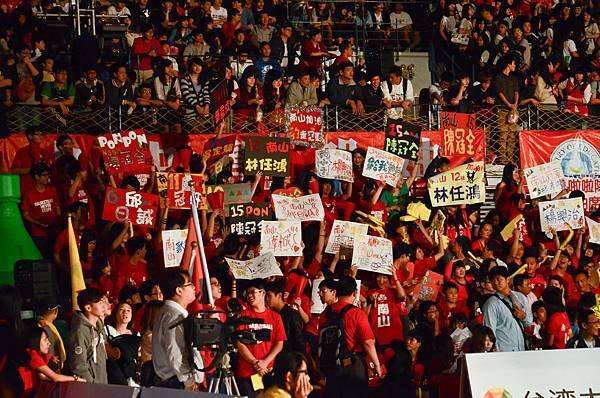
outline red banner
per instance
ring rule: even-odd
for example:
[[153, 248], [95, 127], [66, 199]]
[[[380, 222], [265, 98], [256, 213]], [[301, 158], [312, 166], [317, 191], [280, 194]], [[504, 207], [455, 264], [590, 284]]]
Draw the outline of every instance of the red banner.
[[147, 138], [143, 130], [131, 130], [118, 133], [110, 133], [98, 137], [99, 146], [103, 154], [105, 167], [109, 174], [120, 173], [131, 173], [149, 171], [153, 165], [153, 161]]
[[422, 151], [430, 152], [422, 155], [424, 160], [433, 158], [436, 151], [439, 155], [450, 159], [450, 169], [463, 164], [469, 159], [476, 161], [485, 161], [485, 133], [481, 130], [477, 130], [448, 129], [439, 131], [423, 131], [421, 134], [421, 142]]
[[124, 222], [129, 219], [132, 224], [141, 226], [154, 227], [159, 199], [158, 195], [109, 187], [106, 191], [103, 213], [102, 216], [103, 220], [110, 221]]
[[[202, 154], [208, 165], [212, 164], [215, 161], [220, 159], [224, 156], [233, 153], [235, 143], [236, 139], [236, 135], [235, 134], [231, 135], [225, 136], [218, 138], [211, 139], [205, 142]], [[190, 137], [196, 137], [195, 135]]]

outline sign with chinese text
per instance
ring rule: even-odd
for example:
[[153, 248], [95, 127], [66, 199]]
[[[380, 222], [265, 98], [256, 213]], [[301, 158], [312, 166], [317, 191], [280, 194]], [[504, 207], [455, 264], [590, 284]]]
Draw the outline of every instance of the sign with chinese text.
[[600, 360], [600, 350], [595, 348], [544, 350], [466, 354], [466, 363], [470, 389], [469, 396], [487, 398], [592, 398], [600, 396], [600, 380], [597, 376], [597, 365]]
[[442, 134], [441, 140], [440, 155], [447, 157], [451, 160], [451, 166], [456, 165], [452, 161], [454, 158], [460, 164], [470, 158], [474, 160], [478, 154], [485, 155], [484, 135], [483, 130], [476, 130], [476, 115], [451, 112], [440, 112], [440, 130]]
[[186, 243], [188, 233], [188, 229], [181, 229], [179, 230], [168, 230], [162, 231], [163, 255], [165, 268], [180, 266], [181, 260], [182, 259]]
[[129, 219], [133, 225], [153, 227], [158, 206], [159, 198], [157, 195], [134, 191], [128, 191], [123, 189], [108, 187], [106, 191], [103, 213], [102, 218], [107, 221], [116, 221], [122, 223]]
[[590, 243], [599, 244], [600, 246], [600, 223], [597, 222], [587, 217], [586, 218], [587, 224], [589, 232], [589, 241]]
[[105, 168], [109, 174], [142, 172], [151, 170], [153, 163], [153, 159], [150, 150], [147, 138], [143, 130], [131, 130], [118, 133], [110, 133], [99, 136], [98, 141], [103, 156]]
[[230, 97], [228, 92], [227, 83], [225, 79], [217, 85], [211, 92], [211, 111], [213, 112], [215, 125], [217, 125], [221, 122], [228, 116], [231, 111]]
[[224, 137], [218, 138], [214, 138], [210, 140], [206, 141], [204, 145], [202, 155], [207, 164], [210, 165], [228, 155], [232, 154], [235, 146], [236, 135], [229, 135]]
[[367, 154], [364, 162], [363, 171], [363, 176], [372, 178], [384, 182], [389, 185], [396, 186], [401, 177], [405, 160], [397, 156], [390, 153], [373, 147], [368, 147]]
[[238, 203], [228, 205], [231, 229], [231, 233], [238, 235], [249, 236], [254, 234], [260, 232], [259, 222], [263, 221], [270, 221], [273, 217], [271, 207], [269, 203], [254, 203], [236, 204]]
[[556, 195], [563, 189], [564, 179], [560, 162], [556, 161], [539, 165], [524, 170], [524, 175], [526, 179], [529, 193], [531, 199], [538, 198], [547, 195]]
[[543, 202], [539, 203], [541, 227], [543, 231], [548, 232], [553, 227], [556, 231], [568, 230], [570, 228], [565, 224], [567, 224], [573, 229], [578, 229], [584, 226], [585, 222], [585, 219], [582, 198], [578, 198], [555, 200]]
[[428, 189], [431, 201], [433, 207], [468, 204], [483, 203], [485, 199], [484, 166], [483, 162], [468, 163], [432, 177], [428, 181]]
[[165, 203], [169, 208], [180, 209], [191, 209], [191, 195], [190, 182], [194, 182], [194, 189], [197, 202], [200, 210], [207, 210], [206, 199], [203, 194], [204, 190], [203, 178], [201, 174], [178, 173], [169, 173], [159, 172], [157, 175], [157, 186], [159, 195], [161, 198], [161, 203]]
[[323, 125], [322, 111], [320, 107], [310, 106], [305, 107], [299, 106], [286, 106], [285, 112], [288, 135], [292, 144], [321, 148], [324, 144]]
[[424, 301], [428, 300], [435, 301], [439, 292], [440, 288], [443, 283], [443, 275], [428, 270], [425, 274], [422, 280], [414, 287], [413, 291], [413, 295], [416, 295], [418, 299]]
[[261, 221], [261, 248], [262, 252], [272, 252], [274, 256], [302, 256], [302, 241], [301, 222], [295, 221]]
[[340, 246], [354, 247], [354, 239], [355, 235], [367, 235], [368, 233], [369, 226], [366, 224], [340, 220], [335, 219], [333, 224], [325, 250], [325, 253], [335, 254], [339, 252]]
[[322, 149], [315, 152], [315, 173], [318, 177], [330, 179], [336, 179], [350, 182], [354, 182], [353, 172], [352, 153], [347, 151], [334, 149]]
[[307, 195], [299, 197], [293, 197], [273, 194], [272, 197], [276, 218], [280, 220], [311, 221], [320, 221], [324, 219], [325, 213], [321, 198], [318, 194]]
[[229, 258], [225, 258], [235, 279], [239, 280], [242, 279], [247, 280], [258, 279], [258, 278], [262, 279], [274, 276], [283, 276], [283, 275], [272, 252], [268, 252], [249, 260], [243, 261]]
[[393, 263], [392, 242], [384, 238], [366, 235], [354, 235], [354, 247], [352, 260], [352, 264], [357, 266], [359, 269], [387, 275], [391, 275]]
[[289, 138], [281, 138], [262, 136], [247, 136], [245, 139], [245, 152], [244, 175], [255, 175], [259, 170], [266, 176], [288, 176], [290, 172], [290, 157], [289, 153], [290, 147], [290, 143]]
[[388, 124], [385, 139], [385, 144], [384, 149], [388, 152], [405, 159], [415, 161], [417, 160], [420, 144], [421, 129], [417, 125], [407, 122], [395, 120], [391, 120]]

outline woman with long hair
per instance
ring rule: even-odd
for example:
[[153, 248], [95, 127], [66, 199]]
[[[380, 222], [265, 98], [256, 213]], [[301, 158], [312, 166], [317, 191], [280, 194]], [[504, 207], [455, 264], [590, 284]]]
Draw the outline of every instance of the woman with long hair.
[[162, 101], [166, 119], [164, 124], [165, 128], [165, 132], [169, 132], [171, 126], [173, 130], [170, 132], [181, 132], [181, 127], [178, 112], [181, 104], [180, 100], [182, 96], [180, 84], [177, 74], [173, 68], [173, 64], [170, 60], [162, 59], [158, 61], [157, 75], [153, 81], [153, 85], [156, 96], [158, 100]]
[[523, 176], [518, 167], [513, 164], [508, 164], [504, 167], [501, 182], [496, 187], [494, 195], [494, 200], [496, 208], [503, 218], [503, 222], [511, 221], [505, 218], [508, 216], [512, 204], [511, 199], [513, 194], [518, 193], [518, 194], [522, 193], [522, 189], [521, 180]]
[[92, 276], [92, 263], [97, 253], [96, 249], [97, 245], [97, 238], [96, 234], [91, 231], [87, 230], [82, 233], [80, 243], [79, 254], [83, 272], [84, 279], [90, 279]]
[[244, 70], [239, 85], [239, 89], [235, 91], [236, 97], [236, 103], [234, 106], [235, 113], [234, 122], [234, 131], [256, 131], [259, 116], [262, 112], [261, 107], [264, 103], [263, 91], [258, 81], [258, 71], [255, 67], [251, 66]]
[[312, 391], [312, 387], [308, 373], [308, 363], [305, 357], [301, 353], [290, 351], [283, 351], [277, 355], [272, 372], [265, 377], [265, 390], [257, 396], [260, 398], [283, 398], [287, 397], [302, 398], [307, 398]]
[[283, 86], [283, 77], [282, 73], [276, 70], [271, 70], [266, 73], [263, 88], [264, 97], [265, 101], [264, 110], [267, 114], [267, 118], [270, 125], [275, 127], [283, 125], [284, 121], [285, 110], [286, 90]]
[[477, 353], [492, 352], [496, 351], [495, 342], [496, 344], [496, 339], [492, 329], [486, 326], [480, 326], [473, 329], [473, 334], [468, 345], [465, 345], [465, 351], [468, 347], [468, 353]]
[[185, 114], [184, 119], [186, 126], [194, 126], [194, 120], [199, 116], [205, 117], [209, 115], [210, 93], [208, 85], [202, 78], [203, 62], [198, 58], [194, 57], [189, 60], [188, 65], [188, 72], [181, 81], [181, 90]]
[[564, 349], [569, 339], [573, 337], [573, 334], [568, 316], [566, 311], [564, 298], [562, 289], [554, 286], [550, 286], [544, 290], [542, 297], [546, 306], [547, 318], [544, 329], [545, 329], [544, 343], [546, 348]]

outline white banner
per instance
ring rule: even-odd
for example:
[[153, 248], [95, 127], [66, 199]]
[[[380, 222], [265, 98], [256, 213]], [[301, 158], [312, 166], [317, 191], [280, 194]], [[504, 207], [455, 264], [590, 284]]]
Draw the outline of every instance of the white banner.
[[316, 151], [315, 158], [315, 172], [318, 177], [330, 179], [336, 179], [351, 182], [353, 182], [353, 172], [352, 153], [347, 151], [335, 149], [322, 149]]
[[383, 182], [394, 187], [397, 185], [401, 177], [405, 160], [388, 152], [372, 147], [368, 147], [368, 149], [363, 168], [363, 176], [372, 178]]
[[547, 195], [555, 195], [562, 191], [564, 184], [564, 176], [560, 162], [559, 160], [539, 165], [524, 170], [524, 175], [526, 179], [530, 198], [533, 199]]
[[555, 200], [543, 202], [539, 203], [541, 227], [543, 231], [548, 232], [552, 227], [557, 231], [568, 230], [567, 224], [573, 229], [578, 229], [584, 226], [585, 220], [582, 198], [578, 197], [578, 198]]
[[324, 219], [325, 214], [321, 198], [318, 193], [299, 197], [294, 197], [272, 194], [272, 199], [277, 220], [310, 221], [320, 221]]
[[249, 280], [260, 278], [262, 279], [274, 276], [283, 276], [280, 268], [277, 263], [275, 258], [271, 252], [269, 252], [246, 261], [225, 258], [235, 279], [240, 280], [240, 279]]
[[366, 235], [368, 234], [369, 225], [365, 224], [335, 219], [333, 224], [325, 250], [325, 253], [334, 254], [338, 253], [341, 245], [353, 247], [354, 243], [354, 238], [355, 234]]
[[589, 232], [589, 242], [591, 243], [600, 244], [600, 223], [596, 222], [590, 218], [586, 217], [587, 224]]
[[353, 252], [352, 265], [356, 265], [359, 269], [384, 274], [391, 275], [392, 271], [393, 261], [392, 242], [388, 239], [366, 235], [356, 235], [354, 239], [354, 248]]
[[302, 245], [301, 222], [297, 221], [261, 221], [261, 253], [272, 252], [274, 256], [302, 256]]
[[168, 230], [162, 231], [163, 255], [165, 268], [176, 267], [180, 266], [181, 260], [182, 259], [186, 243], [188, 233], [188, 229], [182, 229], [178, 230]]

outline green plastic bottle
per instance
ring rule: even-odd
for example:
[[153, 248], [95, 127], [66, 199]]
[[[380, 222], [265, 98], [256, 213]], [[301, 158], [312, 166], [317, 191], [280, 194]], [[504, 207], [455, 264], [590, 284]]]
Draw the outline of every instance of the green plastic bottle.
[[15, 262], [22, 259], [37, 260], [41, 259], [42, 257], [37, 247], [34, 243], [24, 225], [18, 204], [20, 201], [20, 182], [18, 174], [0, 174], [0, 253], [1, 258], [0, 263], [0, 284], [5, 284], [14, 285], [14, 279], [13, 270]]

